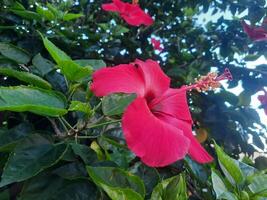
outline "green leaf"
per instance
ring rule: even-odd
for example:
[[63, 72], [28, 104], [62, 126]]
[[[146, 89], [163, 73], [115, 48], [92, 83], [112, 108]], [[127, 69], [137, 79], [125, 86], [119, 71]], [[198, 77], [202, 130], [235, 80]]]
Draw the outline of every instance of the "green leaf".
[[73, 20], [79, 18], [83, 16], [83, 14], [79, 13], [78, 14], [72, 13], [65, 13], [63, 17], [64, 22], [65, 21], [68, 21]]
[[6, 57], [14, 61], [15, 61], [20, 64], [27, 64], [30, 60], [30, 56], [26, 51], [11, 44], [7, 43], [0, 42], [0, 53]]
[[17, 78], [17, 79], [30, 84], [34, 86], [35, 86], [46, 89], [51, 89], [52, 85], [51, 87], [50, 83], [41, 78], [40, 77], [28, 72], [23, 72], [8, 68], [5, 68], [1, 67], [0, 70], [0, 74], [11, 77]]
[[105, 115], [110, 116], [114, 115], [118, 115], [124, 112], [125, 108], [136, 98], [136, 95], [134, 94], [126, 95], [128, 94], [112, 94], [114, 95], [110, 95], [103, 98], [102, 103], [102, 110]]
[[265, 174], [263, 175], [258, 175], [254, 176], [252, 181], [250, 185], [249, 183], [249, 188], [253, 194], [256, 194], [263, 197], [267, 197], [267, 175]]
[[73, 143], [69, 146], [71, 146], [74, 153], [75, 154], [81, 158], [86, 165], [90, 165], [96, 161], [97, 161], [97, 156], [95, 152], [90, 148], [88, 146], [74, 143]]
[[212, 179], [212, 185], [217, 197], [217, 198], [223, 194], [224, 192], [228, 192], [228, 191], [223, 181], [217, 173], [213, 170], [212, 171], [211, 177]]
[[33, 130], [33, 128], [31, 124], [27, 123], [22, 123], [9, 130], [4, 130], [0, 129], [0, 152], [8, 152], [12, 150], [16, 145], [16, 144], [30, 134]]
[[42, 39], [45, 47], [49, 53], [58, 65], [61, 61], [68, 61], [72, 59], [64, 52], [57, 47], [50, 41], [46, 38], [45, 39], [42, 35]]
[[90, 76], [92, 72], [93, 71], [91, 67], [83, 67], [75, 63], [74, 61], [70, 60], [64, 60], [66, 61], [61, 61], [58, 63], [58, 67], [62, 70], [61, 71], [69, 80], [74, 81], [78, 81], [82, 79]]
[[88, 174], [85, 168], [84, 164], [83, 164], [79, 162], [73, 162], [64, 165], [52, 171], [52, 174], [55, 174], [65, 179], [71, 180], [80, 179], [88, 179]]
[[165, 180], [164, 180], [155, 187], [153, 191], [151, 196], [151, 200], [164, 200], [168, 199], [177, 200], [187, 200], [187, 194], [186, 183], [184, 178], [183, 175], [179, 175], [179, 176], [172, 177]]
[[261, 55], [262, 54], [254, 54], [256, 55], [252, 54], [247, 55], [244, 59], [244, 61], [254, 61], [258, 59]]
[[1, 192], [0, 193], [0, 200], [10, 200], [10, 197], [9, 190], [5, 190]]
[[91, 59], [81, 59], [77, 60], [73, 60], [76, 61], [74, 62], [80, 65], [81, 66], [86, 67], [90, 67], [94, 69], [95, 70], [105, 67], [106, 67], [106, 65], [104, 61], [103, 60]]
[[223, 151], [215, 142], [215, 149], [218, 156], [219, 163], [222, 170], [227, 179], [229, 180], [232, 185], [239, 184], [240, 184], [243, 182], [244, 178], [244, 176], [241, 170], [238, 165], [237, 165], [233, 159], [223, 152]]
[[218, 199], [223, 200], [239, 200], [236, 196], [236, 195], [230, 192], [225, 192], [219, 196]]
[[78, 101], [71, 101], [71, 102], [70, 106], [68, 110], [71, 111], [78, 111], [83, 112], [87, 114], [91, 114], [91, 108], [90, 104]]
[[96, 154], [98, 158], [98, 160], [104, 160], [105, 157], [103, 152], [102, 151], [101, 147], [100, 147], [96, 141], [93, 141], [90, 146], [91, 149], [94, 150], [94, 151]]
[[66, 99], [59, 93], [48, 90], [38, 88], [21, 86], [15, 87], [0, 87], [0, 111], [8, 110], [18, 112], [23, 112], [27, 111], [46, 116], [59, 116], [63, 115], [67, 113], [66, 106]]
[[60, 160], [67, 148], [66, 144], [59, 144], [53, 145], [46, 139], [39, 135], [32, 135], [19, 143], [14, 150], [10, 155], [5, 167], [1, 178], [0, 187], [7, 185], [14, 182], [20, 182], [30, 178], [34, 176], [39, 173], [45, 169], [54, 165]]
[[36, 7], [36, 12], [40, 15], [45, 19], [51, 21], [56, 19], [56, 16], [52, 13], [54, 12], [52, 12], [47, 8], [40, 6], [37, 4]]
[[45, 175], [35, 177], [29, 181], [25, 183], [20, 196], [20, 200], [58, 200], [97, 200], [97, 190], [95, 186], [87, 180], [66, 180], [56, 175], [44, 174]]
[[145, 190], [143, 181], [138, 177], [127, 172], [122, 170], [122, 169], [111, 167], [89, 167], [88, 165], [87, 170], [94, 183], [104, 190], [112, 200], [140, 200], [144, 199], [145, 194]]
[[41, 56], [41, 54], [37, 54], [32, 60], [33, 67], [37, 69], [39, 75], [44, 76], [50, 72], [54, 69], [54, 63], [53, 63], [49, 60], [46, 59]]
[[83, 78], [90, 76], [92, 72], [92, 68], [88, 66], [84, 67], [81, 66], [74, 62], [66, 53], [62, 51], [46, 38], [42, 38], [43, 40], [44, 45], [52, 57], [56, 62], [61, 71], [69, 80], [73, 81], [77, 81]]
[[38, 13], [26, 10], [21, 10], [11, 9], [10, 11], [23, 18], [24, 19], [31, 20], [35, 20], [39, 22], [43, 19], [42, 18]]

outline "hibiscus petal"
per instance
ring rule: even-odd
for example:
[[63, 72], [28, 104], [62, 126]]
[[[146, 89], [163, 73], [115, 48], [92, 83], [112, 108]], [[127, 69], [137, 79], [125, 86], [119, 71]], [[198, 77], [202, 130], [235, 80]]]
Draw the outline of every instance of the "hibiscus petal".
[[106, 11], [117, 12], [123, 12], [125, 7], [125, 3], [120, 1], [121, 0], [113, 0], [113, 3], [102, 4], [102, 9]]
[[182, 88], [180, 89], [175, 89], [169, 88], [163, 95], [154, 99], [149, 103], [149, 107], [155, 112], [163, 113], [167, 115], [170, 115], [178, 119], [185, 120], [189, 122], [192, 122], [192, 120], [189, 108], [187, 101], [186, 92], [186, 90]]
[[135, 26], [141, 26], [139, 25], [143, 24], [147, 26], [148, 26], [152, 25], [154, 21], [151, 16], [144, 12], [139, 6], [140, 5], [128, 5], [130, 6], [126, 6], [126, 10], [129, 12], [121, 14], [121, 17], [129, 24]]
[[106, 4], [102, 4], [102, 9], [106, 11], [117, 12], [119, 12], [119, 8], [113, 3], [110, 3]]
[[144, 82], [141, 71], [133, 65], [129, 64], [122, 64], [115, 67], [102, 68], [102, 69], [96, 71], [93, 75], [93, 82], [90, 88], [96, 96], [105, 96], [114, 93], [136, 93], [138, 97], [139, 96], [143, 96], [144, 94]]
[[246, 33], [252, 40], [257, 41], [262, 41], [267, 40], [267, 30], [263, 29], [265, 28], [259, 27], [257, 28], [249, 25], [244, 21], [240, 22], [242, 23], [243, 28]]
[[188, 153], [192, 159], [200, 163], [206, 163], [211, 162], [214, 160], [213, 159], [209, 154], [201, 145], [197, 140], [192, 133], [192, 128], [191, 123], [177, 119], [167, 115], [161, 113], [157, 113], [159, 114], [156, 114], [158, 118], [174, 126], [183, 131], [184, 136], [186, 136], [190, 141], [190, 145]]
[[154, 116], [149, 109], [145, 99], [143, 98], [136, 98], [128, 107], [123, 115], [122, 124], [123, 131], [125, 136], [128, 147], [146, 164], [153, 167], [162, 167], [170, 164], [178, 160], [183, 158], [187, 153], [189, 146], [189, 140], [183, 136], [182, 131], [168, 124]]
[[157, 62], [150, 59], [146, 60], [145, 62], [141, 60], [137, 59], [136, 58], [135, 62], [141, 69], [143, 73], [143, 76], [145, 81], [146, 95], [147, 99], [152, 99], [163, 94], [169, 87], [170, 83], [170, 79], [161, 69], [158, 63]]

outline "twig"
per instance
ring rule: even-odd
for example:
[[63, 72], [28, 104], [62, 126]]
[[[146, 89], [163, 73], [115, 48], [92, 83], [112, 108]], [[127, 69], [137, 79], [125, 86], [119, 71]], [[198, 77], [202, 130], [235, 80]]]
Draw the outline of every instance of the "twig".
[[59, 130], [59, 129], [54, 119], [47, 118], [50, 122], [56, 134], [56, 136], [61, 137], [65, 135]]

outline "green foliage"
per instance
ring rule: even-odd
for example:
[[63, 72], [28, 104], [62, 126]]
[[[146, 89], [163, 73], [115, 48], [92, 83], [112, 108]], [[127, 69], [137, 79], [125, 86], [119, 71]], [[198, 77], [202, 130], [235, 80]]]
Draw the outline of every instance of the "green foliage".
[[[178, 199], [203, 200], [263, 200], [267, 198], [266, 157], [266, 124], [262, 123], [258, 113], [250, 106], [253, 101], [252, 96], [266, 86], [267, 64], [256, 65], [254, 69], [246, 67], [248, 61], [255, 61], [262, 56], [266, 58], [266, 42], [251, 42], [242, 29], [239, 17], [242, 12], [248, 14], [241, 18], [256, 24], [263, 20], [266, 14], [265, 0], [240, 0], [232, 1], [198, 0], [184, 1], [163, 0], [139, 1], [141, 8], [147, 9], [148, 13], [154, 17], [155, 23], [149, 27], [135, 27], [127, 25], [117, 14], [108, 14], [101, 9], [101, 4], [109, 1], [66, 0], [62, 1], [2, 0], [0, 7], [0, 168], [1, 173], [0, 188], [0, 200], [16, 199], [27, 200], [35, 199], [50, 200], [56, 199], [77, 200], [97, 200], [101, 199], [130, 200], [173, 200]], [[120, 123], [123, 112], [137, 95], [118, 94], [96, 99], [90, 90], [93, 71], [104, 67], [133, 62], [136, 58], [158, 60], [163, 70], [171, 77], [173, 89], [191, 83], [200, 75], [204, 75], [214, 67], [221, 73], [227, 66], [232, 73], [234, 79], [227, 88], [213, 92], [201, 93], [191, 92], [188, 97], [194, 122], [194, 129], [206, 129], [207, 137], [203, 145], [216, 160], [211, 164], [201, 165], [187, 158], [164, 168], [148, 168], [127, 148]], [[154, 52], [149, 39], [155, 36], [161, 38], [164, 49], [161, 54]], [[242, 82], [243, 92], [237, 95], [227, 90], [235, 87]], [[207, 22], [200, 21], [208, 11]], [[212, 138], [217, 142], [213, 149]], [[255, 159], [258, 153], [262, 154]], [[243, 162], [239, 161], [242, 155]]]

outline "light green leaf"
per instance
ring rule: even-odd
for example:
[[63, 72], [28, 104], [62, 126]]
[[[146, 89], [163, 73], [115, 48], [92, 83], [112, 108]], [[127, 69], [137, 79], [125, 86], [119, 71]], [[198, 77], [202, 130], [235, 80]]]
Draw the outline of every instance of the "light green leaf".
[[92, 68], [88, 66], [84, 67], [81, 66], [74, 62], [66, 53], [62, 51], [46, 38], [43, 38], [44, 45], [50, 54], [56, 62], [61, 70], [61, 71], [69, 80], [73, 81], [77, 81], [88, 76], [89, 77], [90, 76], [92, 72]]
[[47, 50], [52, 57], [55, 61], [58, 64], [63, 61], [68, 61], [72, 59], [64, 52], [57, 47], [50, 41], [46, 38], [42, 37], [44, 45]]
[[83, 16], [83, 14], [79, 13], [78, 14], [72, 13], [65, 13], [63, 17], [64, 22], [65, 21], [68, 21], [73, 20], [79, 18]]
[[7, 185], [14, 182], [20, 182], [30, 178], [34, 176], [42, 171], [47, 168], [54, 165], [60, 160], [67, 148], [66, 144], [59, 144], [55, 145], [51, 144], [48, 140], [39, 135], [32, 135], [24, 140], [20, 142], [14, 150], [10, 155], [5, 167], [1, 178], [0, 187]]
[[70, 80], [74, 81], [78, 81], [83, 78], [89, 77], [93, 71], [91, 67], [83, 67], [75, 63], [74, 61], [70, 60], [64, 60], [66, 61], [61, 61], [58, 63], [58, 67], [60, 68], [62, 73]]
[[15, 87], [0, 87], [0, 111], [8, 110], [18, 112], [23, 112], [27, 111], [46, 116], [59, 116], [63, 115], [67, 113], [66, 106], [66, 100], [64, 96], [59, 93], [48, 90], [38, 88], [22, 86]]
[[30, 60], [30, 55], [26, 51], [11, 44], [7, 43], [0, 42], [0, 53], [6, 57], [14, 61], [15, 61], [20, 64], [27, 64]]
[[225, 192], [219, 196], [218, 199], [221, 200], [239, 200], [236, 196], [236, 195], [230, 192]]
[[91, 108], [90, 104], [78, 101], [72, 101], [68, 110], [71, 111], [78, 111], [83, 112], [87, 114], [90, 114], [91, 112]]
[[110, 116], [114, 115], [118, 115], [124, 112], [125, 108], [136, 98], [136, 95], [134, 94], [126, 95], [128, 94], [112, 94], [114, 95], [110, 95], [103, 98], [102, 103], [102, 110], [105, 115]]
[[184, 178], [183, 175], [179, 175], [179, 176], [172, 177], [165, 180], [164, 180], [155, 187], [153, 191], [151, 196], [151, 200], [164, 200], [168, 199], [177, 200], [187, 200], [187, 194], [186, 183]]
[[89, 167], [88, 165], [87, 170], [94, 183], [104, 190], [112, 200], [143, 200], [145, 195], [145, 190], [143, 181], [138, 177], [127, 172], [122, 170], [122, 169], [111, 167]]
[[263, 197], [267, 197], [267, 175], [265, 174], [263, 175], [258, 175], [254, 176], [250, 185], [248, 186], [249, 188], [253, 194], [256, 194]]
[[20, 10], [12, 9], [9, 11], [11, 11], [17, 15], [23, 18], [24, 19], [31, 20], [35, 20], [39, 22], [43, 19], [42, 18], [38, 13], [26, 10]]
[[238, 165], [233, 159], [223, 152], [223, 151], [215, 142], [215, 149], [218, 156], [219, 163], [222, 170], [227, 179], [228, 179], [233, 186], [237, 185], [235, 184], [240, 184], [243, 182], [244, 178], [244, 176], [241, 170]]
[[30, 84], [34, 86], [36, 86], [45, 89], [51, 89], [52, 86], [51, 86], [49, 82], [46, 81], [40, 77], [28, 72], [17, 71], [17, 70], [12, 69], [4, 67], [0, 67], [0, 74], [11, 77], [17, 78], [17, 79]]
[[51, 21], [56, 19], [56, 16], [52, 13], [54, 12], [52, 12], [47, 8], [43, 7], [39, 5], [36, 5], [36, 12], [40, 15], [45, 19]]
[[105, 67], [106, 67], [106, 65], [104, 61], [103, 60], [91, 59], [80, 59], [78, 60], [74, 60], [75, 62], [81, 66], [86, 67], [90, 67], [95, 70]]
[[217, 173], [213, 170], [212, 169], [212, 173], [211, 175], [213, 188], [216, 194], [217, 198], [223, 194], [224, 192], [228, 192], [228, 191], [223, 181]]

